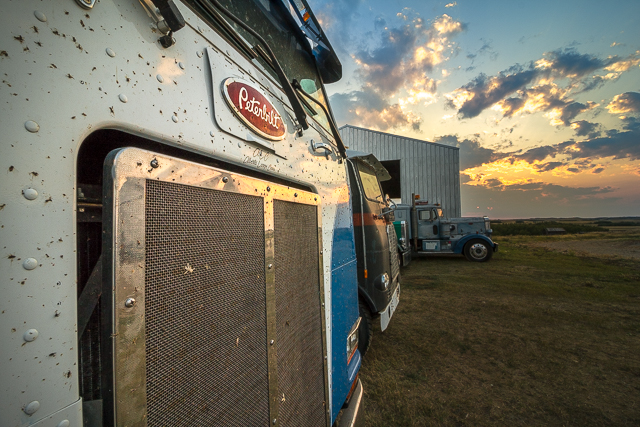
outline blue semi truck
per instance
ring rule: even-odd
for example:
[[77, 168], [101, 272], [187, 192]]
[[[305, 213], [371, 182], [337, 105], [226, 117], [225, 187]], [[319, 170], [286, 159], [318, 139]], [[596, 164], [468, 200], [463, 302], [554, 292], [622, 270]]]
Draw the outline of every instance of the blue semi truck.
[[[490, 260], [494, 252], [498, 252], [498, 244], [491, 239], [492, 231], [488, 217], [474, 217], [448, 218], [439, 203], [430, 203], [426, 200], [416, 200], [416, 196], [414, 196], [412, 205], [402, 204], [397, 205], [395, 212], [396, 223], [403, 222], [408, 229], [408, 238], [412, 253], [425, 255], [434, 254], [462, 254], [471, 262], [485, 262]], [[407, 241], [402, 241], [405, 248]]]

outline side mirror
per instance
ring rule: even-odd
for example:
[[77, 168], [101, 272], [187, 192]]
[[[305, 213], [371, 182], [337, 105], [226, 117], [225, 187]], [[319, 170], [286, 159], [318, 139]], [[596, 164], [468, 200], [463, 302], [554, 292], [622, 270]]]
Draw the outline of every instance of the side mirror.
[[383, 213], [386, 209], [387, 212], [392, 212], [396, 210], [397, 208], [397, 206], [389, 196], [387, 193], [385, 196], [385, 199], [388, 205], [389, 205], [387, 208], [383, 209]]

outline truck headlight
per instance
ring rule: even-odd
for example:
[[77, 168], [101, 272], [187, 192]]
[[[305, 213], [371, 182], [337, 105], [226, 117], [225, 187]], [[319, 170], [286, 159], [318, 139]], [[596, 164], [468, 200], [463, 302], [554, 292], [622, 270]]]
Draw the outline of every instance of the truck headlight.
[[390, 284], [390, 279], [388, 274], [386, 273], [381, 274], [383, 275], [378, 276], [378, 277], [375, 281], [375, 285], [379, 290], [386, 291]]
[[347, 359], [347, 364], [349, 364], [358, 346], [358, 336], [359, 328], [361, 320], [361, 317], [358, 317], [347, 337], [347, 345], [346, 349]]
[[398, 239], [398, 242], [400, 246], [403, 250], [406, 248], [406, 243], [407, 245], [406, 239], [403, 237], [402, 237]]

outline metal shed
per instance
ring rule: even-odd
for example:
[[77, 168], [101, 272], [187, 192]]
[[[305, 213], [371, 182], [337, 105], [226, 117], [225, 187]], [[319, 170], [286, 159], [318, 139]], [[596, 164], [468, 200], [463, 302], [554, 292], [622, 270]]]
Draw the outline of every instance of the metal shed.
[[404, 137], [349, 125], [345, 125], [338, 130], [346, 146], [350, 149], [374, 154], [388, 170], [393, 178], [389, 184], [383, 182], [383, 188], [394, 199], [401, 199], [402, 203], [411, 204], [411, 193], [419, 194], [422, 200], [427, 200], [432, 203], [440, 203], [447, 217], [461, 217], [459, 148], [412, 138]]

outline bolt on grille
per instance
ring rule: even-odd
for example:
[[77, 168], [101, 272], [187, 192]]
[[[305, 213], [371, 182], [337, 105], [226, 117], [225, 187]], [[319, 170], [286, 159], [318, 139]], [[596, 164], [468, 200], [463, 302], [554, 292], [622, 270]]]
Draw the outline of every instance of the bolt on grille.
[[[392, 280], [396, 278], [399, 274], [399, 261], [397, 249], [397, 237], [394, 226], [393, 225], [387, 226], [389, 246], [389, 250], [391, 275]], [[389, 289], [391, 293], [396, 289]]]
[[317, 207], [276, 200], [274, 206], [275, 239], [276, 327], [278, 361], [279, 409], [279, 424], [284, 426], [311, 427], [326, 425], [326, 412], [329, 403], [325, 401], [325, 386], [322, 335], [321, 303], [319, 270]]
[[263, 198], [160, 181], [146, 180], [146, 233], [145, 311], [147, 426], [263, 426], [269, 424], [268, 375], [264, 258], [265, 248]]

